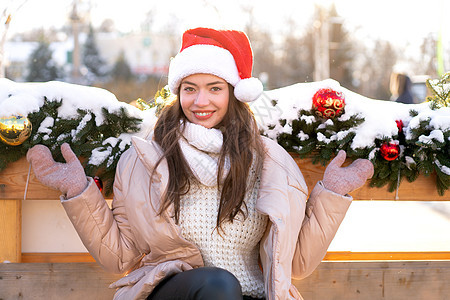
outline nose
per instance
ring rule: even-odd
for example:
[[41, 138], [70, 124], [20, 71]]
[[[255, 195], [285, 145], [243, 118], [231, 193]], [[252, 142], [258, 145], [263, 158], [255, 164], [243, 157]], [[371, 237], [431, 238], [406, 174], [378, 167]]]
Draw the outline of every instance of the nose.
[[209, 103], [208, 95], [206, 91], [200, 90], [197, 95], [195, 102], [196, 105], [199, 106], [207, 106]]

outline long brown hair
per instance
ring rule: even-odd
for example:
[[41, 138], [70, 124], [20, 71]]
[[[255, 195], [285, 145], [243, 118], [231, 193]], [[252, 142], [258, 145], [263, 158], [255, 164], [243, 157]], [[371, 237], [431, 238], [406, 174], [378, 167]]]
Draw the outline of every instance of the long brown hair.
[[[223, 144], [220, 155], [217, 179], [220, 183], [220, 174], [223, 174], [225, 159], [228, 158], [230, 163], [230, 169], [222, 184], [218, 184], [220, 191], [220, 202], [217, 219], [217, 227], [227, 220], [232, 222], [238, 213], [247, 216], [247, 208], [244, 201], [245, 196], [248, 190], [253, 188], [258, 176], [261, 172], [265, 153], [263, 143], [258, 130], [255, 118], [248, 105], [236, 99], [234, 95], [234, 88], [229, 84], [229, 92], [230, 96], [227, 113], [217, 128], [223, 132]], [[188, 193], [195, 178], [179, 146], [178, 141], [182, 134], [183, 126], [188, 121], [181, 108], [178, 92], [177, 98], [163, 108], [154, 129], [154, 139], [161, 147], [164, 154], [157, 165], [166, 157], [169, 173], [168, 187], [162, 198], [162, 204], [160, 208], [160, 214], [173, 204], [175, 220], [178, 224], [180, 209], [180, 198]], [[255, 174], [250, 174], [254, 170]]]

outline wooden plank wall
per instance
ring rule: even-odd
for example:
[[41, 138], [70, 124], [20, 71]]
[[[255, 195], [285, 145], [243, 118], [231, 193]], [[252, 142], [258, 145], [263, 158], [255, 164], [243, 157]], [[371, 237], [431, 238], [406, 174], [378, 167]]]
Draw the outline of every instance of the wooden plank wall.
[[[316, 270], [308, 277], [300, 281], [294, 281], [294, 285], [298, 288], [305, 300], [362, 300], [386, 299], [391, 300], [407, 299], [412, 300], [449, 300], [450, 290], [450, 261], [432, 261], [426, 262], [406, 261], [404, 262], [322, 262]], [[5, 300], [28, 299], [62, 299], [66, 300], [91, 299], [112, 299], [114, 291], [108, 288], [109, 284], [122, 277], [104, 272], [96, 263], [60, 263], [56, 264], [48, 263], [34, 264], [29, 262], [21, 264], [0, 264], [0, 299]]]
[[109, 300], [113, 298], [114, 291], [108, 288], [109, 284], [115, 281], [122, 276], [105, 272], [95, 263], [61, 263], [57, 264], [47, 263], [14, 263], [12, 264], [0, 264], [0, 299], [5, 300], [28, 299], [52, 299], [77, 300], [82, 299]]
[[414, 300], [448, 300], [450, 293], [450, 261], [406, 261], [402, 262], [322, 262], [312, 275], [303, 280], [293, 282], [306, 300], [354, 300], [374, 300], [378, 299], [401, 300], [405, 299]]

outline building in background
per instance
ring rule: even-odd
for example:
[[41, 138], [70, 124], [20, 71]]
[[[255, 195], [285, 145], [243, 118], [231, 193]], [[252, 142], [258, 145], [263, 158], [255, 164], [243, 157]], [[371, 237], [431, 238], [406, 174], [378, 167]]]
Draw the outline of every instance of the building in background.
[[[163, 75], [168, 73], [168, 69], [170, 58], [176, 54], [178, 45], [172, 39], [168, 39], [166, 35], [158, 34], [141, 33], [131, 34], [122, 34], [114, 32], [110, 33], [97, 33], [96, 38], [97, 45], [101, 56], [106, 62], [109, 67], [113, 66], [122, 51], [127, 61], [130, 66], [133, 73], [138, 76]], [[6, 74], [9, 79], [16, 81], [25, 81], [27, 74], [28, 61], [31, 54], [38, 44], [37, 42], [9, 41], [5, 43]], [[72, 37], [68, 36], [61, 41], [51, 43], [50, 47], [53, 52], [53, 58], [59, 66], [63, 68], [69, 77], [72, 66], [74, 45]], [[79, 38], [81, 50], [86, 39], [86, 34], [82, 33]], [[83, 66], [81, 66], [81, 75], [83, 75]]]

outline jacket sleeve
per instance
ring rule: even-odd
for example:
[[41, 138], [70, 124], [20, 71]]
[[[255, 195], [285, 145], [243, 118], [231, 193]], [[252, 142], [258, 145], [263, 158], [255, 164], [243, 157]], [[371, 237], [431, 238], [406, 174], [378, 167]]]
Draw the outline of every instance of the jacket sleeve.
[[293, 260], [292, 271], [292, 278], [297, 279], [301, 279], [310, 275], [320, 263], [326, 254], [327, 250], [339, 227], [352, 201], [352, 197], [339, 195], [324, 188], [320, 180], [312, 191], [307, 202], [306, 207], [305, 215], [299, 235]]
[[[116, 172], [114, 187], [114, 192], [113, 209], [110, 209], [92, 178], [89, 178], [89, 182], [88, 186], [82, 194], [67, 200], [62, 200], [62, 204], [68, 216], [85, 246], [98, 263], [104, 267], [107, 271], [115, 273], [122, 273], [133, 267], [140, 259], [142, 255], [133, 242], [134, 238], [127, 217], [124, 195], [122, 188], [121, 175], [121, 166], [124, 162], [120, 160]], [[121, 156], [126, 156], [125, 153]]]

